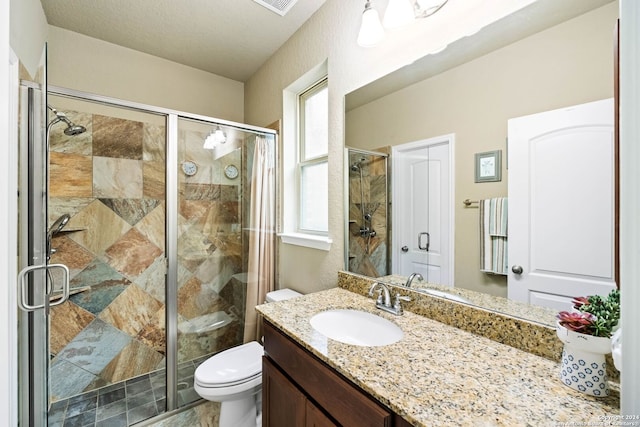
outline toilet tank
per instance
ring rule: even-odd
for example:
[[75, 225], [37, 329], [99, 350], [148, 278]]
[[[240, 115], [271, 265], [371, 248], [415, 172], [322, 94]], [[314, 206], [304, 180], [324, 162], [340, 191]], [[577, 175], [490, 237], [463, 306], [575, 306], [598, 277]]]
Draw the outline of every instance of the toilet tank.
[[297, 297], [303, 295], [295, 291], [287, 288], [269, 292], [266, 295], [266, 302], [268, 303], [286, 300]]

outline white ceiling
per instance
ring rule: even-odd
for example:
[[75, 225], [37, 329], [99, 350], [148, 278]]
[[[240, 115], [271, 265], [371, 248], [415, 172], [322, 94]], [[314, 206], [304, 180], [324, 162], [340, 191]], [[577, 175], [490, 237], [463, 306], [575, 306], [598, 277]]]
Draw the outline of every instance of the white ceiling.
[[345, 106], [346, 112], [410, 85], [462, 64], [536, 33], [561, 23], [616, 0], [538, 0], [524, 8], [493, 23], [472, 36], [461, 39], [449, 45], [444, 51], [424, 57], [407, 66], [397, 70], [348, 94]]
[[320, 8], [326, 0], [299, 0], [284, 17], [250, 0], [40, 0], [49, 24], [206, 71], [235, 80], [244, 82]]

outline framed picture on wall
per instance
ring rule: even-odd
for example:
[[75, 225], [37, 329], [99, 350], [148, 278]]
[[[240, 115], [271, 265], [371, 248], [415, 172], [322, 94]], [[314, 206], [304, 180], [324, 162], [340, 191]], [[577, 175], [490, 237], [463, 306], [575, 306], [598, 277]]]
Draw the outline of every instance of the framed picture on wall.
[[475, 154], [475, 183], [486, 182], [494, 182], [501, 181], [501, 150], [484, 152]]

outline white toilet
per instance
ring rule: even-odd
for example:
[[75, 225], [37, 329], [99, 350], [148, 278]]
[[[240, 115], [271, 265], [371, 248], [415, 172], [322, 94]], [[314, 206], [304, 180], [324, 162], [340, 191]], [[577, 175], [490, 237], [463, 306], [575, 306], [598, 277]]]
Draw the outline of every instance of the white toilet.
[[[263, 348], [258, 342], [254, 341], [234, 347], [214, 355], [197, 367], [194, 376], [194, 389], [202, 398], [212, 401], [221, 402], [220, 427], [253, 427], [261, 425], [261, 401], [262, 379], [262, 362]], [[290, 289], [281, 289], [267, 294], [266, 298], [267, 302], [281, 301], [302, 295]]]

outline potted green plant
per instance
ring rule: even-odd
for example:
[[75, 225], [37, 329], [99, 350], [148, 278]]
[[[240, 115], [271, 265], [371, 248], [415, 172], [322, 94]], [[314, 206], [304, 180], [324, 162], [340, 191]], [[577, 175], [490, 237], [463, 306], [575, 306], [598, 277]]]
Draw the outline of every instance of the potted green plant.
[[595, 396], [607, 396], [609, 392], [606, 374], [605, 354], [611, 353], [611, 336], [617, 327], [620, 316], [620, 290], [614, 289], [605, 297], [597, 295], [574, 298], [573, 305], [574, 311], [563, 311], [558, 314], [557, 335], [564, 344], [560, 376], [561, 381], [568, 386], [579, 391]]

